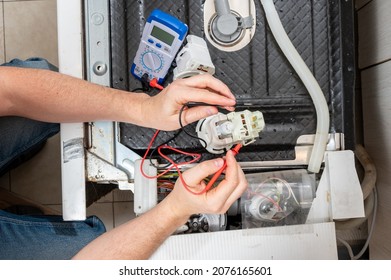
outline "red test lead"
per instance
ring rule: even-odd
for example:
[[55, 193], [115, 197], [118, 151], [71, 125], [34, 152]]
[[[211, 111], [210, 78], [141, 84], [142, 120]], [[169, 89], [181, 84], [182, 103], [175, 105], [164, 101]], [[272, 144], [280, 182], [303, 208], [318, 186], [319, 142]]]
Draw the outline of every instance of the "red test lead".
[[[226, 168], [227, 166], [226, 160], [224, 160], [224, 164], [223, 165], [214, 175], [208, 183], [206, 187], [203, 192], [206, 192], [211, 188], [218, 178]], [[234, 156], [236, 156], [239, 152], [243, 145], [241, 144], [237, 144], [231, 151], [233, 152]]]
[[163, 86], [161, 86], [158, 82], [156, 78], [155, 78], [151, 80], [149, 84], [151, 87], [156, 88], [160, 90], [163, 90], [164, 89]]

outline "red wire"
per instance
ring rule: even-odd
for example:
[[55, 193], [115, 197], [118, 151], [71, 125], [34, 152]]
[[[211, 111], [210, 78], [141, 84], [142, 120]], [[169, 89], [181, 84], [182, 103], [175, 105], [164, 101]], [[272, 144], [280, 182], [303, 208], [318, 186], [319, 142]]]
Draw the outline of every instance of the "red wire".
[[[181, 172], [179, 167], [184, 165], [193, 163], [198, 161], [201, 157], [201, 155], [196, 153], [191, 153], [185, 152], [167, 145], [160, 146], [158, 149], [158, 152], [161, 157], [165, 159], [172, 164], [172, 165], [163, 172], [155, 176], [150, 176], [146, 174], [143, 169], [144, 163], [148, 153], [156, 138], [160, 131], [161, 130], [157, 130], [152, 138], [144, 155], [140, 166], [140, 170], [143, 176], [149, 179], [155, 179], [160, 177], [164, 175], [174, 168], [175, 168], [184, 187], [187, 191], [195, 195], [201, 195], [205, 193], [210, 190], [218, 178], [226, 168], [227, 164], [225, 160], [223, 165], [214, 175], [203, 190], [199, 192], [195, 192], [190, 189], [184, 179]], [[175, 162], [170, 158], [161, 152], [162, 149], [168, 149], [184, 155], [192, 156], [194, 158], [189, 161], [185, 161], [178, 163]], [[238, 154], [240, 149], [242, 146], [241, 144], [237, 144], [232, 150], [234, 152], [234, 156]]]
[[165, 173], [160, 174], [157, 176], [150, 176], [145, 173], [143, 169], [143, 166], [148, 153], [149, 152], [151, 147], [160, 131], [161, 130], [157, 130], [151, 140], [143, 157], [142, 160], [140, 167], [140, 170], [142, 174], [145, 178], [151, 179], [155, 179], [161, 176], [169, 171], [170, 170], [166, 170]]
[[[179, 167], [183, 165], [193, 163], [197, 161], [201, 158], [201, 154], [183, 152], [183, 151], [174, 148], [167, 145], [165, 145], [158, 148], [158, 151], [161, 157], [165, 159], [171, 163], [173, 167], [177, 170], [179, 177], [185, 189], [189, 192], [195, 195], [200, 195], [206, 192], [205, 188], [203, 191], [199, 192], [195, 192], [190, 189], [184, 179], [181, 172]], [[195, 158], [191, 160], [186, 162], [176, 163], [170, 158], [164, 154], [162, 153], [161, 149], [169, 149], [185, 155], [193, 156]]]
[[[201, 155], [196, 153], [191, 153], [185, 152], [167, 145], [160, 146], [158, 149], [158, 152], [161, 157], [165, 159], [173, 165], [168, 167], [165, 171], [155, 176], [150, 176], [145, 173], [143, 169], [144, 163], [148, 153], [151, 147], [160, 131], [161, 130], [157, 130], [152, 138], [144, 155], [140, 167], [140, 171], [144, 177], [150, 179], [154, 179], [158, 178], [162, 176], [174, 168], [177, 170], [179, 176], [182, 183], [186, 190], [195, 195], [200, 195], [206, 192], [206, 189], [198, 193], [191, 190], [186, 183], [183, 177], [179, 167], [184, 165], [193, 163], [198, 161], [201, 157]], [[162, 149], [168, 149], [184, 155], [193, 156], [193, 159], [189, 161], [185, 161], [178, 163], [176, 163], [170, 158], [161, 152]]]
[[[214, 175], [203, 190], [199, 192], [195, 192], [190, 189], [184, 179], [181, 172], [179, 167], [184, 165], [193, 163], [198, 161], [201, 157], [201, 155], [196, 153], [191, 153], [185, 152], [167, 145], [160, 146], [158, 149], [160, 156], [165, 159], [172, 164], [172, 165], [163, 172], [155, 176], [150, 176], [146, 174], [143, 169], [144, 163], [147, 156], [160, 130], [157, 130], [151, 140], [144, 155], [140, 166], [140, 170], [142, 174], [145, 178], [152, 179], [156, 179], [164, 175], [174, 168], [177, 170], [180, 179], [185, 189], [189, 192], [195, 195], [201, 195], [209, 191], [218, 178], [226, 168], [227, 164], [225, 160], [223, 165]], [[161, 152], [162, 149], [168, 149], [184, 155], [192, 156], [193, 160], [176, 163], [170, 158]], [[150, 86], [163, 90], [162, 86], [158, 84], [156, 79], [154, 79], [150, 82]], [[241, 144], [237, 144], [232, 150], [235, 156], [239, 153], [239, 151], [242, 146]]]
[[[224, 160], [224, 164], [223, 165], [214, 175], [208, 183], [208, 184], [205, 189], [205, 192], [209, 190], [211, 188], [218, 178], [226, 168], [227, 166], [226, 160]], [[232, 150], [235, 156], [240, 152], [238, 151], [242, 148], [242, 144], [237, 144]]]

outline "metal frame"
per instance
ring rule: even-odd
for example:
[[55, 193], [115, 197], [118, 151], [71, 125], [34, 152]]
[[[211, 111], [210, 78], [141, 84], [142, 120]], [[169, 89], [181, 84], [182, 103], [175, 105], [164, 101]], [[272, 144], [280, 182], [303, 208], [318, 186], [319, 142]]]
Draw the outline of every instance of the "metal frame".
[[[86, 216], [85, 189], [85, 157], [83, 145], [84, 135], [84, 127], [83, 123], [75, 123], [73, 124], [61, 124], [61, 150], [62, 192], [62, 200], [63, 216], [64, 220], [84, 220]], [[58, 41], [59, 55], [59, 72], [79, 78], [83, 79], [83, 58], [82, 51], [83, 47], [82, 42], [83, 42], [82, 21], [82, 0], [57, 0]], [[69, 156], [73, 150], [73, 156]]]
[[[134, 161], [141, 157], [123, 145], [119, 141], [119, 124], [115, 122], [109, 122], [94, 122], [88, 124], [87, 163], [87, 180], [103, 184], [112, 182], [117, 183], [120, 189], [134, 190]], [[106, 0], [85, 0], [85, 9], [86, 67], [87, 79], [91, 82], [105, 86], [110, 86], [111, 82], [110, 40], [109, 19], [109, 2]]]

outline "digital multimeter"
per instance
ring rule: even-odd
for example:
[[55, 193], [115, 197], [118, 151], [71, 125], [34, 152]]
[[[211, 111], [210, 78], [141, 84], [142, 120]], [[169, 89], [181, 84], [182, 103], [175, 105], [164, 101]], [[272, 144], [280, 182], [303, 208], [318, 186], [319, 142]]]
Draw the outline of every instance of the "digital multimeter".
[[159, 84], [163, 82], [171, 65], [185, 38], [188, 31], [188, 26], [175, 17], [160, 10], [155, 9], [148, 18], [144, 28], [140, 44], [138, 50], [131, 68], [131, 72], [136, 78], [141, 79], [143, 75], [148, 74], [149, 81], [156, 78]]

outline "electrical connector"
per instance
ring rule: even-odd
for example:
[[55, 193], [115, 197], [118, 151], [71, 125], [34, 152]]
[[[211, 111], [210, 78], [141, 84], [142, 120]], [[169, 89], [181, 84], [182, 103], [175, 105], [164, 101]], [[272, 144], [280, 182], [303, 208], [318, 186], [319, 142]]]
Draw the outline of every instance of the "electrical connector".
[[148, 92], [150, 90], [149, 79], [149, 75], [146, 73], [144, 73], [141, 78], [142, 88], [144, 92]]
[[164, 89], [163, 86], [161, 86], [158, 82], [156, 78], [152, 79], [149, 83], [149, 87], [150, 86], [157, 89], [162, 90]]
[[262, 113], [259, 111], [252, 112], [248, 110], [246, 110], [239, 112], [232, 112], [226, 115], [221, 113], [211, 116], [198, 122], [196, 129], [198, 137], [204, 141], [207, 145], [206, 149], [211, 153], [215, 154], [219, 154], [223, 153], [234, 145], [239, 143], [245, 146], [255, 142], [265, 125]]

